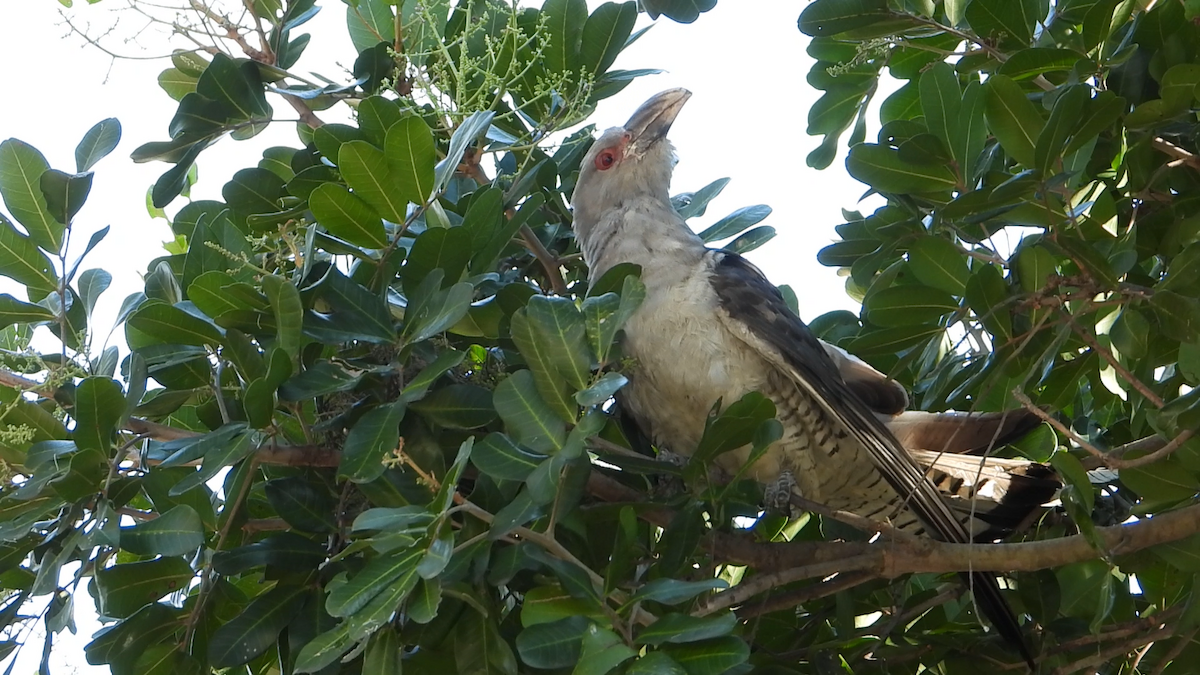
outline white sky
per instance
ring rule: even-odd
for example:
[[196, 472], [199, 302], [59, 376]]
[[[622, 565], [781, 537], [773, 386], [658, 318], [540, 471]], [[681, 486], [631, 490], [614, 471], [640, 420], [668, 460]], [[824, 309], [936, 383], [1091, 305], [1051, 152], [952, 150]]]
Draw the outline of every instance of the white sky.
[[[733, 180], [698, 223], [704, 227], [737, 208], [765, 202], [775, 211], [764, 223], [776, 227], [778, 237], [750, 256], [776, 284], [789, 283], [799, 295], [801, 317], [808, 320], [833, 309], [856, 309], [835, 270], [816, 263], [816, 251], [834, 240], [841, 207], [854, 208], [865, 187], [847, 176], [843, 167], [844, 150], [824, 173], [807, 168], [803, 159], [820, 141], [806, 135], [807, 112], [819, 94], [804, 81], [812, 62], [804, 52], [808, 40], [795, 27], [802, 3], [780, 0], [720, 0], [716, 8], [689, 26], [662, 20], [619, 58], [614, 68], [661, 68], [666, 73], [637, 80], [618, 95], [601, 103], [592, 120], [601, 128], [623, 123], [643, 100], [666, 88], [685, 87], [695, 93], [670, 132], [680, 156], [672, 192], [693, 191], [722, 176]], [[145, 208], [145, 191], [169, 165], [161, 163], [133, 164], [127, 157], [144, 142], [168, 140], [167, 127], [177, 104], [155, 85], [157, 74], [170, 65], [164, 60], [112, 60], [70, 34], [54, 0], [10, 0], [0, 19], [0, 67], [8, 94], [0, 107], [0, 138], [17, 137], [40, 149], [54, 168], [72, 171], [75, 144], [96, 121], [116, 116], [124, 126], [121, 145], [97, 167], [90, 201], [76, 218], [72, 249], [78, 252], [91, 233], [108, 224], [113, 230], [83, 266], [109, 269], [115, 281], [96, 309], [105, 334], [123, 297], [142, 288], [141, 273], [172, 236], [166, 222], [149, 218]], [[194, 198], [220, 198], [220, 188], [236, 170], [255, 164], [264, 148], [276, 145], [300, 147], [291, 124], [279, 124], [249, 141], [223, 140], [201, 156]], [[301, 30], [315, 37], [294, 72], [314, 71], [341, 80], [355, 58], [344, 28], [344, 6], [336, 0], [321, 0], [322, 12]], [[105, 673], [83, 662], [82, 647], [96, 627], [90, 607], [77, 609], [80, 636], [60, 639], [51, 662], [56, 672]], [[147, 33], [139, 43], [122, 40], [140, 25], [127, 15], [106, 46], [122, 54], [142, 58], [170, 53], [160, 33]], [[122, 0], [105, 0], [94, 6], [76, 0], [71, 21], [98, 31], [110, 25]], [[15, 673], [35, 673], [41, 645], [28, 645]], [[283, 103], [276, 106], [278, 118], [294, 119], [294, 112]], [[77, 603], [90, 600], [81, 588]], [[170, 212], [185, 203], [178, 199]]]

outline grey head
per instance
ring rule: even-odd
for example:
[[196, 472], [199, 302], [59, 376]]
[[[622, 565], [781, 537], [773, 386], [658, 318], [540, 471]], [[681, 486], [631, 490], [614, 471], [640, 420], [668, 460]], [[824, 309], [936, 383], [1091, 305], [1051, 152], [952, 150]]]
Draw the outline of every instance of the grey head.
[[595, 141], [582, 161], [579, 176], [572, 198], [577, 237], [584, 238], [609, 209], [620, 208], [634, 200], [649, 198], [668, 203], [671, 174], [675, 163], [674, 148], [665, 137], [678, 114], [691, 95], [689, 90], [678, 88], [661, 92], [643, 103], [624, 126], [608, 129]]

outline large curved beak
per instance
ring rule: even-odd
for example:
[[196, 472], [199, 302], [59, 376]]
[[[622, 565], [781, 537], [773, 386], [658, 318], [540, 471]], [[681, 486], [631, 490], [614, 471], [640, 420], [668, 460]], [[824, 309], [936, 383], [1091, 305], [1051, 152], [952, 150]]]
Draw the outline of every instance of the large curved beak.
[[682, 87], [661, 92], [652, 97], [640, 106], [625, 125], [625, 130], [630, 136], [629, 150], [640, 155], [654, 144], [664, 138], [683, 106], [693, 94]]

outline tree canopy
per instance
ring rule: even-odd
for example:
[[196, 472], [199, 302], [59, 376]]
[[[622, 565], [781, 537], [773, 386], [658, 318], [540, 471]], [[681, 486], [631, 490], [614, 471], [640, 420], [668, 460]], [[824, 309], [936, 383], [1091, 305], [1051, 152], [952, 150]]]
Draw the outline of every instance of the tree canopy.
[[[1044, 673], [1188, 673], [1200, 658], [1200, 438], [1200, 117], [1200, 6], [1190, 0], [815, 0], [799, 14], [797, 36], [816, 60], [806, 84], [825, 92], [808, 114], [809, 165], [829, 168], [845, 146], [846, 168], [882, 206], [867, 214], [849, 210], [818, 262], [840, 269], [862, 312], [829, 312], [809, 326], [906, 385], [920, 410], [1036, 410], [1046, 424], [1001, 454], [1050, 463], [1065, 481], [1059, 501], [1003, 544], [954, 545], [915, 540], [813, 503], [799, 518], [761, 511], [762, 486], [710, 470], [719, 453], [771, 442], [774, 406], [756, 393], [715, 410], [689, 465], [658, 461], [624, 434], [611, 399], [626, 382], [619, 330], [644, 297], [637, 267], [623, 266], [590, 280], [572, 235], [569, 203], [596, 104], [652, 70], [614, 70], [621, 49], [640, 37], [639, 10], [658, 20], [696, 21], [716, 0], [645, 0], [625, 3], [548, 0], [535, 9], [493, 0], [349, 0], [323, 8], [344, 13], [353, 48], [349, 72], [293, 73], [317, 0], [262, 0], [172, 8], [131, 0], [151, 20], [172, 24], [188, 42], [156, 82], [179, 105], [161, 140], [136, 148], [132, 161], [166, 163], [147, 200], [176, 235], [117, 317], [125, 345], [102, 348], [92, 311], [119, 269], [87, 255], [104, 237], [132, 235], [77, 221], [97, 166], [119, 143], [120, 122], [102, 119], [79, 142], [74, 167], [53, 170], [35, 146], [13, 138], [0, 143], [0, 270], [11, 292], [0, 296], [0, 582], [4, 656], [25, 648], [27, 628], [41, 622], [48, 646], [74, 624], [76, 594], [89, 593], [106, 625], [82, 655], [115, 673], [533, 673], [620, 674], [1022, 672], [1020, 656], [983, 627], [957, 571], [996, 570]], [[214, 142], [252, 138], [276, 120], [275, 104], [298, 113], [295, 144], [248, 158], [215, 200], [191, 200], [194, 168]], [[745, 207], [700, 232], [710, 244], [745, 253], [771, 240], [765, 207]], [[684, 219], [699, 218], [729, 180], [716, 176], [707, 187], [672, 198]], [[325, 123], [323, 111], [348, 106], [355, 124]]]

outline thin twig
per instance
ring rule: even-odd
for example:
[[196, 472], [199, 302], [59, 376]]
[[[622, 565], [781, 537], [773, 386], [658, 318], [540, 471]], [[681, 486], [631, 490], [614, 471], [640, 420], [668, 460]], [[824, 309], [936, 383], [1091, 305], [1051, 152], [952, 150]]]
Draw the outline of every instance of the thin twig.
[[559, 295], [566, 295], [568, 290], [559, 270], [560, 262], [542, 243], [528, 225], [522, 225], [520, 229], [521, 239], [529, 251], [533, 254], [545, 271], [550, 282], [553, 292]]
[[1093, 672], [1096, 667], [1104, 664], [1114, 658], [1124, 656], [1137, 647], [1169, 637], [1175, 632], [1172, 628], [1165, 628], [1148, 634], [1138, 635], [1099, 652], [1071, 663], [1066, 664], [1053, 671], [1053, 675], [1069, 675], [1082, 672]]
[[739, 619], [745, 620], [791, 607], [798, 606], [810, 601], [822, 598], [865, 583], [876, 578], [872, 575], [864, 573], [853, 573], [851, 574], [839, 574], [831, 580], [811, 585], [775, 596], [765, 595], [762, 601], [745, 604], [738, 614]]
[[1120, 452], [1107, 453], [1097, 448], [1065, 425], [1039, 408], [1023, 393], [1018, 389], [1014, 389], [1012, 393], [1014, 397], [1026, 409], [1067, 437], [1097, 459], [1102, 465], [1117, 469], [1129, 469], [1151, 464], [1173, 453], [1194, 435], [1194, 430], [1184, 429], [1173, 439], [1149, 454], [1131, 459], [1125, 459], [1119, 456]]
[[1155, 666], [1149, 675], [1161, 675], [1167, 666], [1177, 658], [1178, 658], [1185, 648], [1189, 646], [1197, 632], [1198, 627], [1194, 627], [1178, 637], [1177, 641], [1172, 647]]
[[1067, 322], [1080, 338], [1094, 351], [1098, 354], [1129, 384], [1144, 397], [1158, 408], [1162, 408], [1165, 404], [1164, 400], [1154, 392], [1130, 371], [1117, 361], [1110, 350], [1102, 346], [1091, 332], [1079, 325], [1072, 314], [1060, 308], [1060, 310]]

